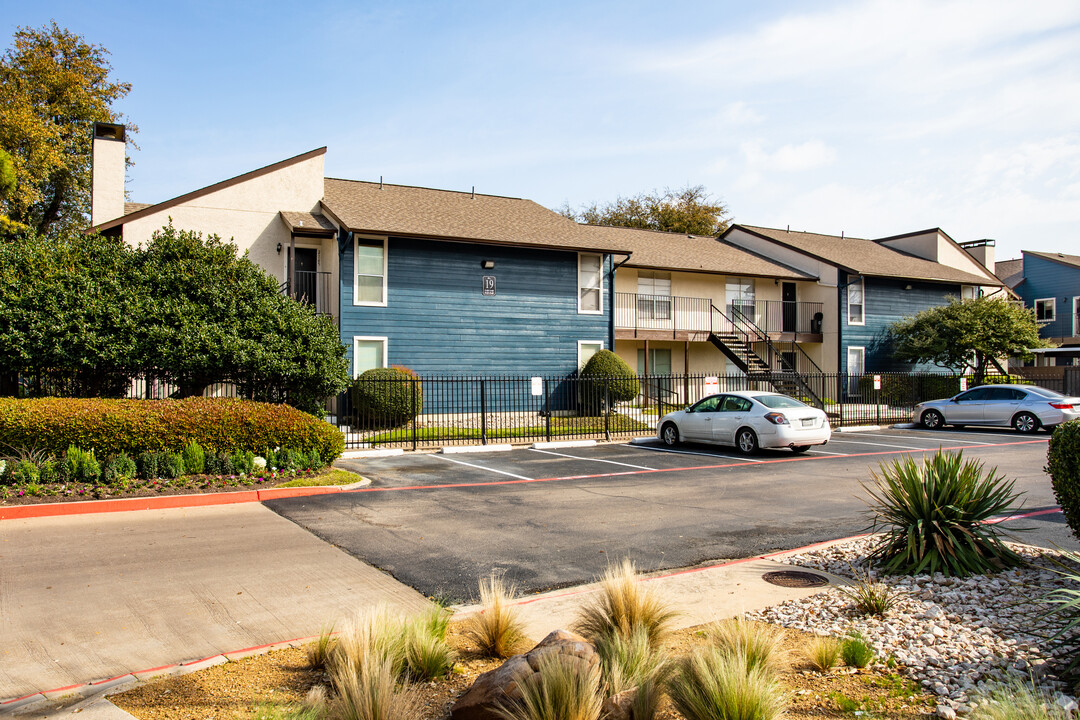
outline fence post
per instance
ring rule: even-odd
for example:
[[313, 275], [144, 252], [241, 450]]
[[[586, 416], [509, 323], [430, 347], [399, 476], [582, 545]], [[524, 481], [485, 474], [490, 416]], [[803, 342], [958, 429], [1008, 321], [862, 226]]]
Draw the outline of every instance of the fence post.
[[551, 433], [551, 400], [549, 390], [548, 378], [543, 378], [543, 387], [545, 407], [545, 436], [547, 441], [551, 442], [552, 438]]
[[610, 399], [609, 386], [609, 382], [605, 377], [604, 384], [604, 415], [605, 437], [607, 441], [611, 440], [610, 418], [611, 414]]
[[487, 444], [487, 428], [486, 395], [486, 381], [482, 378], [480, 381], [480, 396], [481, 418], [481, 438], [483, 446]]
[[835, 376], [836, 382], [836, 386], [839, 408], [839, 415], [837, 427], [842, 427], [844, 422], [844, 413], [845, 395], [847, 387], [846, 378], [842, 381], [840, 373]]
[[[876, 423], [874, 424], [880, 425], [881, 421], [881, 397], [882, 389], [875, 389], [874, 393], [875, 395]], [[884, 383], [884, 376], [881, 376], [882, 386]]]
[[418, 441], [417, 426], [417, 418], [418, 414], [417, 401], [417, 379], [413, 377], [411, 381], [412, 401], [412, 447], [413, 451], [417, 450]]

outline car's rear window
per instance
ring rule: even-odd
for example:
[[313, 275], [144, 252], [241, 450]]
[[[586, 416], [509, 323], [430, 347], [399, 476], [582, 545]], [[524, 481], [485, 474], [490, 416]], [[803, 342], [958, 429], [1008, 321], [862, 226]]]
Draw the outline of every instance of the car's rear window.
[[1027, 386], [1023, 389], [1030, 393], [1053, 399], [1057, 399], [1067, 397], [1060, 393], [1046, 388], [1035, 386]]
[[760, 395], [758, 396], [752, 396], [753, 399], [770, 408], [794, 408], [807, 407], [805, 404], [793, 398], [782, 395]]

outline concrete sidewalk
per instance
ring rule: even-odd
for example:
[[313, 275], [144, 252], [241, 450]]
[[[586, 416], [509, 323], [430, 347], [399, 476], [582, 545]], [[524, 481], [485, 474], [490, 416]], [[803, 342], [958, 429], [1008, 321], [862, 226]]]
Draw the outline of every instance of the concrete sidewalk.
[[220, 658], [223, 653], [317, 635], [325, 623], [352, 616], [359, 608], [383, 603], [413, 612], [429, 602], [419, 593], [325, 542], [259, 504], [238, 505], [0, 521], [0, 702], [57, 688], [80, 693], [84, 684], [187, 661]]

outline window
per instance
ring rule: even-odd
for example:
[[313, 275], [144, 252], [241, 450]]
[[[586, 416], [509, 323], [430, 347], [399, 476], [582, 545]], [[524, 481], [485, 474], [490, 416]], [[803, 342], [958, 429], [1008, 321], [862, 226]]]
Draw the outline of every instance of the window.
[[578, 254], [578, 261], [579, 313], [602, 314], [601, 300], [602, 288], [602, 255]]
[[588, 361], [598, 352], [603, 349], [603, 341], [578, 341], [578, 369], [583, 368]]
[[864, 297], [865, 291], [864, 278], [860, 277], [851, 281], [847, 288], [848, 312], [848, 325], [865, 325], [864, 304]]
[[689, 409], [689, 411], [698, 413], [703, 412], [717, 412], [722, 396], [712, 396], [702, 400]]
[[647, 374], [651, 376], [660, 375], [670, 375], [672, 371], [672, 357], [671, 350], [662, 348], [659, 349], [653, 348], [648, 349], [648, 372], [645, 371], [646, 365], [646, 351], [642, 348], [637, 349], [637, 356], [638, 374], [643, 375]]
[[754, 321], [755, 317], [755, 282], [753, 278], [729, 277], [726, 282], [726, 300], [734, 316], [737, 312], [749, 320]]
[[977, 296], [977, 287], [975, 286], [965, 285], [961, 287], [961, 299], [966, 300], [971, 299], [975, 299]]
[[1039, 299], [1035, 300], [1035, 308], [1037, 321], [1050, 322], [1054, 322], [1056, 313], [1055, 298], [1049, 298], [1047, 299]]
[[386, 306], [387, 282], [387, 242], [385, 238], [379, 240], [358, 238], [354, 242], [354, 271], [353, 304], [359, 306]]
[[353, 377], [358, 376], [368, 369], [387, 367], [387, 337], [353, 337]]
[[847, 373], [850, 375], [860, 375], [864, 374], [865, 366], [865, 347], [849, 347], [847, 351]]
[[1080, 336], [1080, 296], [1075, 296], [1073, 299], [1073, 328], [1072, 336], [1076, 337]]
[[671, 318], [671, 274], [666, 272], [638, 271], [638, 318], [647, 320], [660, 319], [666, 320]]

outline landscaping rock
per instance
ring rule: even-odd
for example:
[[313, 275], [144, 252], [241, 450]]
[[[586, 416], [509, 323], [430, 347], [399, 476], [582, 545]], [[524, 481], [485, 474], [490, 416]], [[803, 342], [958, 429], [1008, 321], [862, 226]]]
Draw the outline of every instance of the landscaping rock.
[[632, 708], [633, 703], [636, 697], [637, 688], [630, 688], [607, 698], [604, 702], [601, 710], [600, 717], [606, 720], [634, 720]]
[[460, 697], [451, 710], [450, 720], [499, 720], [494, 709], [499, 702], [505, 703], [521, 698], [520, 685], [539, 671], [541, 661], [547, 657], [558, 655], [578, 666], [581, 672], [587, 672], [599, 665], [599, 657], [591, 644], [581, 636], [565, 630], [555, 630], [526, 654], [513, 656], [496, 669], [480, 675], [470, 688]]

